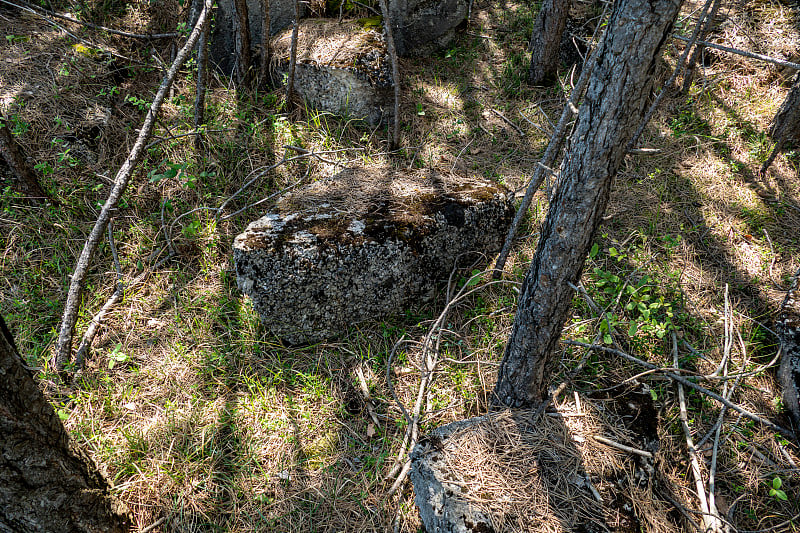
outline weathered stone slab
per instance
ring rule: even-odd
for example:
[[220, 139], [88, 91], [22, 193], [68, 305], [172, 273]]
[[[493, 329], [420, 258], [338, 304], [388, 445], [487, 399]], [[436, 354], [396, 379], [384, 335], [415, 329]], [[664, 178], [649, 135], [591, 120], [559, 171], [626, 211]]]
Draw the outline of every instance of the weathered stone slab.
[[[236, 35], [237, 20], [234, 0], [218, 0], [215, 14], [212, 38], [210, 44], [210, 56], [213, 63], [223, 72], [228, 75], [232, 73], [235, 65]], [[294, 18], [294, 0], [269, 0], [270, 18], [269, 36], [274, 35], [292, 25]], [[262, 0], [247, 0], [251, 50], [260, 52], [264, 39], [264, 29], [262, 7]], [[306, 10], [305, 3], [300, 2], [300, 16], [304, 16]]]
[[447, 278], [460, 255], [466, 252], [489, 255], [500, 249], [514, 213], [513, 206], [502, 188], [488, 181], [451, 177], [428, 172], [398, 173], [379, 170], [350, 169], [282, 199], [271, 213], [252, 223], [235, 239], [234, 250], [238, 286], [250, 297], [264, 324], [272, 333], [293, 344], [319, 341], [342, 334], [350, 325], [399, 312], [433, 295], [437, 282]]
[[469, 2], [465, 0], [388, 0], [388, 8], [393, 22], [394, 36], [398, 54], [405, 56], [420, 56], [447, 45], [454, 38], [456, 28], [466, 20], [469, 12]]
[[[306, 19], [301, 22], [298, 32], [297, 59], [294, 87], [298, 94], [312, 106], [332, 113], [366, 120], [370, 125], [376, 125], [389, 116], [393, 110], [393, 84], [391, 65], [382, 32], [374, 28], [364, 28], [355, 21], [339, 22], [333, 19]], [[272, 67], [275, 81], [285, 84], [289, 68], [291, 29], [286, 29], [272, 40], [273, 60]]]
[[495, 531], [490, 517], [476, 506], [471, 504], [465, 496], [463, 485], [459, 480], [453, 478], [452, 473], [448, 471], [444, 455], [450, 453], [446, 448], [446, 442], [452, 434], [477, 426], [487, 419], [484, 415], [446, 425], [436, 429], [415, 447], [411, 455], [411, 468], [409, 475], [414, 487], [416, 504], [426, 531], [446, 533], [491, 533]]

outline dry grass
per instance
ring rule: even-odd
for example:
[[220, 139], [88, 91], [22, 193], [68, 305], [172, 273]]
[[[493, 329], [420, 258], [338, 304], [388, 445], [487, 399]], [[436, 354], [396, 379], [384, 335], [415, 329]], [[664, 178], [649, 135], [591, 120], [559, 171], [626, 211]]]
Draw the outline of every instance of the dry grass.
[[[516, 188], [526, 184], [565, 98], [561, 89], [529, 88], [524, 82], [526, 38], [535, 14], [526, 5], [476, 3], [471, 24], [450, 49], [434, 57], [403, 61], [402, 154], [386, 154], [386, 132], [308, 109], [285, 115], [279, 92], [254, 94], [229, 90], [230, 80], [215, 78], [210, 91], [205, 152], [193, 150], [192, 126], [193, 74], [188, 70], [162, 111], [156, 140], [117, 213], [114, 230], [127, 286], [124, 301], [113, 310], [96, 341], [87, 366], [72, 386], [57, 385], [46, 364], [73, 265], [119, 162], [126, 154], [161, 74], [159, 60], [169, 63], [168, 43], [144, 43], [68, 28], [101, 48], [132, 60], [76, 48], [74, 40], [37, 18], [0, 10], [0, 106], [59, 206], [35, 206], [0, 188], [0, 308], [74, 438], [92, 454], [142, 527], [166, 517], [156, 531], [384, 531], [418, 531], [420, 524], [409, 485], [391, 498], [384, 478], [400, 446], [406, 423], [386, 384], [387, 357], [398, 338], [422, 339], [443, 304], [398, 311], [397, 316], [355, 326], [334, 342], [290, 350], [264, 333], [249, 302], [237, 291], [229, 257], [232, 239], [267, 206], [216, 223], [206, 210], [176, 218], [198, 207], [216, 208], [260, 170], [282, 158], [286, 143], [321, 150], [352, 150], [325, 155], [338, 166], [307, 159], [277, 168], [227, 207], [228, 214], [298, 181], [328, 176], [341, 164], [433, 170], [446, 175], [483, 177]], [[723, 356], [724, 288], [728, 284], [734, 337], [730, 373], [765, 365], [775, 353], [775, 339], [767, 332], [790, 275], [800, 266], [800, 189], [797, 152], [782, 154], [764, 179], [755, 173], [772, 145], [765, 132], [787, 90], [781, 70], [710, 51], [689, 95], [668, 101], [644, 136], [643, 145], [662, 150], [653, 157], [629, 157], [617, 180], [607, 218], [582, 282], [589, 293], [607, 312], [631, 351], [658, 364], [672, 365], [669, 345], [660, 335], [672, 328], [699, 353], [680, 345], [681, 365], [704, 374], [714, 370]], [[568, 411], [577, 391], [586, 416], [552, 419], [525, 437], [504, 414], [484, 440], [468, 434], [462, 444], [473, 456], [464, 479], [483, 481], [486, 508], [500, 510], [502, 491], [517, 491], [510, 502], [526, 510], [531, 498], [548, 501], [547, 522], [556, 530], [568, 523], [553, 509], [577, 501], [584, 516], [615, 524], [612, 501], [629, 501], [643, 531], [691, 529], [665, 496], [692, 510], [698, 508], [672, 384], [652, 375], [601, 393], [642, 370], [609, 357], [593, 355], [556, 406]], [[455, 305], [443, 337], [443, 353], [426, 405], [422, 431], [484, 413], [512, 321], [516, 294], [512, 284], [486, 287]], [[800, 457], [794, 445], [728, 412], [720, 448], [717, 486], [721, 512], [740, 530], [791, 530], [785, 522], [800, 513]], [[786, 58], [798, 48], [797, 11], [788, 5], [762, 1], [730, 5], [712, 40]], [[636, 476], [634, 461], [583, 436], [597, 432], [636, 446], [644, 446], [632, 415], [604, 408], [632, 394], [652, 399], [658, 439], [655, 472], [643, 489], [630, 482], [618, 491], [607, 479]], [[140, 32], [173, 30], [183, 15], [175, 2], [131, 2], [104, 23]], [[732, 400], [786, 426], [773, 368], [743, 379]], [[113, 291], [116, 278], [107, 244], [97, 255], [88, 285], [79, 332]], [[537, 224], [547, 208], [543, 191], [536, 198], [528, 225], [506, 268], [508, 279], [520, 280], [534, 251]], [[396, 354], [393, 385], [404, 405], [413, 405], [419, 380], [418, 351], [411, 347]], [[565, 336], [591, 340], [607, 326], [577, 297]], [[547, 469], [494, 452], [500, 443], [526, 455], [543, 452], [545, 433], [568, 466]], [[719, 405], [690, 393], [694, 440], [700, 440], [717, 420]], [[580, 469], [596, 477], [607, 508], [563, 480]], [[355, 368], [362, 368], [380, 424], [372, 423]], [[583, 356], [579, 350], [566, 346], [554, 383]], [[774, 478], [781, 478], [788, 502], [768, 494]], [[168, 228], [177, 257], [155, 268], [167, 249]], [[528, 529], [518, 519], [506, 514], [505, 530]], [[647, 318], [635, 309], [644, 301], [659, 304]], [[682, 44], [669, 44], [666, 63], [673, 64]], [[589, 34], [599, 13], [588, 10], [584, 31]], [[520, 472], [501, 487], [495, 473]], [[707, 476], [710, 457], [704, 450], [702, 469]], [[514, 122], [526, 135], [521, 136], [500, 115]], [[571, 491], [558, 496], [559, 482]]]

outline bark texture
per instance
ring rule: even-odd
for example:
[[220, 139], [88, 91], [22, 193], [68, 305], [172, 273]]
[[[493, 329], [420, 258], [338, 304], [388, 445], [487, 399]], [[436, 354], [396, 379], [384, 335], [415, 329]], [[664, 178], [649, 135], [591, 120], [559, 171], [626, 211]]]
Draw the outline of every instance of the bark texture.
[[236, 32], [237, 74], [239, 83], [247, 85], [250, 81], [251, 71], [251, 45], [248, 8], [246, 0], [235, 0], [236, 20]]
[[45, 399], [33, 377], [4, 333], [0, 338], [0, 532], [126, 532], [132, 527], [128, 509], [110, 494], [108, 485], [92, 461], [71, 442], [59, 418], [52, 407]]
[[541, 401], [545, 396], [555, 349], [573, 297], [573, 291], [569, 285], [579, 281], [586, 257], [606, 206], [612, 182], [626, 153], [626, 147], [643, 116], [657, 61], [680, 7], [680, 0], [623, 0], [615, 4], [606, 33], [598, 51], [598, 58], [561, 169], [561, 179], [542, 228], [536, 252], [523, 284], [513, 330], [502, 361], [495, 390], [495, 402], [514, 407], [533, 405]]
[[26, 160], [7, 125], [5, 117], [0, 116], [0, 154], [9, 167], [20, 192], [29, 196], [44, 199], [48, 197], [41, 187], [35, 173]]
[[544, 0], [535, 22], [529, 47], [532, 53], [528, 76], [531, 84], [536, 85], [551, 84], [556, 79], [559, 62], [559, 52], [561, 40], [565, 29], [570, 7], [570, 0]]
[[767, 159], [760, 170], [763, 175], [779, 153], [785, 143], [791, 141], [796, 142], [800, 141], [800, 72], [795, 77], [792, 88], [790, 92], [776, 114], [771, 127], [770, 133], [776, 144], [768, 159]]

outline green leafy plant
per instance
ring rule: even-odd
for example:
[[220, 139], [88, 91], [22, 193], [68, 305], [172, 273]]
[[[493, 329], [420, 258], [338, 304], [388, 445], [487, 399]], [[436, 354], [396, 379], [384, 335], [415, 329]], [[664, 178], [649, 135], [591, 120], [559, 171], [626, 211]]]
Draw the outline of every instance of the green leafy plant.
[[109, 353], [108, 360], [108, 369], [111, 370], [115, 367], [117, 363], [123, 363], [129, 361], [129, 356], [122, 351], [122, 343], [117, 343], [113, 350]]
[[785, 491], [781, 490], [782, 485], [782, 481], [780, 477], [776, 476], [772, 481], [771, 487], [769, 493], [769, 495], [780, 501], [787, 501], [788, 497]]

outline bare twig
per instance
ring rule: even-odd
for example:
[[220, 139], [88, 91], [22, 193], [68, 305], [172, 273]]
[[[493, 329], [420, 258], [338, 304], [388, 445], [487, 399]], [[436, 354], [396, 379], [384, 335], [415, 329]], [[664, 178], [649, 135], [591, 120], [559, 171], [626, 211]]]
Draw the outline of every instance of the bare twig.
[[[689, 424], [684, 389], [682, 383], [677, 383], [679, 403], [679, 414], [681, 423], [684, 433], [692, 471], [695, 482], [696, 491], [700, 505], [701, 510], [703, 513], [702, 518], [704, 531], [715, 530], [711, 525], [706, 518], [709, 512], [706, 490], [703, 482], [697, 452], [694, 445]], [[678, 359], [677, 343], [674, 343], [673, 353], [674, 367], [679, 368]]]
[[[206, 24], [198, 41], [197, 50], [197, 72], [196, 95], [194, 105], [194, 127], [197, 132], [201, 131], [205, 122], [205, 99], [208, 76], [208, 49], [211, 24]], [[204, 139], [202, 134], [195, 135], [195, 150], [202, 151], [204, 145]]]
[[599, 442], [626, 452], [641, 456], [650, 459], [654, 458], [653, 457], [652, 453], [647, 451], [625, 445], [599, 435], [592, 435], [593, 439]]
[[[681, 92], [686, 93], [691, 85], [697, 60], [704, 53], [704, 46], [701, 44], [696, 46], [687, 64], [682, 85]], [[710, 13], [706, 16], [704, 22], [702, 19], [698, 21], [698, 24], [703, 23], [702, 29], [698, 37], [698, 41], [703, 42], [711, 30], [716, 19], [721, 4], [721, 0], [714, 0]]]
[[51, 17], [67, 21], [93, 29], [130, 38], [150, 40], [164, 39], [168, 39], [180, 37], [180, 33], [146, 34], [137, 34], [114, 29], [84, 21], [79, 20], [69, 16], [60, 14], [22, 0], [15, 0], [15, 2], [11, 2], [7, 0], [0, 0], [0, 2], [16, 7], [25, 7], [30, 11], [34, 11], [43, 18]]
[[208, 19], [208, 15], [213, 0], [206, 0], [202, 11], [194, 28], [186, 42], [179, 52], [162, 82], [148, 111], [138, 137], [131, 151], [117, 173], [114, 186], [105, 203], [77, 261], [72, 277], [52, 362], [54, 368], [61, 372], [65, 365], [71, 358], [72, 339], [85, 278], [89, 268], [89, 264], [117, 204], [126, 189], [133, 171], [144, 156], [144, 148], [155, 124], [155, 120], [166, 95], [180, 68], [197, 42]]
[[292, 107], [292, 100], [294, 89], [294, 84], [297, 50], [297, 44], [299, 28], [300, 9], [299, 2], [301, 0], [294, 0], [294, 17], [290, 49], [290, 59], [286, 92], [286, 108], [290, 110]]
[[720, 395], [693, 382], [686, 378], [679, 375], [670, 369], [662, 368], [638, 358], [620, 350], [600, 345], [596, 345], [570, 340], [562, 340], [564, 344], [586, 347], [617, 355], [646, 368], [656, 370], [673, 380], [678, 382], [703, 394], [740, 413], [744, 416], [790, 438], [795, 439], [794, 432], [776, 424], [731, 402]]
[[518, 126], [499, 111], [497, 109], [491, 108], [492, 113], [493, 112], [505, 122], [511, 126], [519, 135], [524, 137], [525, 135], [524, 131]]
[[665, 97], [673, 92], [673, 88], [675, 81], [685, 68], [687, 58], [696, 42], [702, 29], [704, 19], [714, 0], [706, 0], [699, 21], [696, 25], [688, 44], [679, 59], [675, 69], [670, 77], [664, 84], [661, 91], [652, 103], [627, 146], [629, 151], [635, 148], [641, 135], [655, 112]]
[[[761, 54], [756, 53], [704, 41], [697, 40], [696, 44], [730, 53], [736, 55], [758, 60], [784, 67], [796, 70], [800, 70], [800, 64], [775, 58]], [[689, 39], [681, 36], [674, 35], [673, 37], [679, 40], [686, 41]]]

